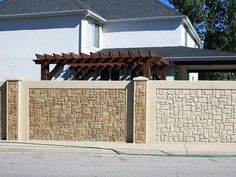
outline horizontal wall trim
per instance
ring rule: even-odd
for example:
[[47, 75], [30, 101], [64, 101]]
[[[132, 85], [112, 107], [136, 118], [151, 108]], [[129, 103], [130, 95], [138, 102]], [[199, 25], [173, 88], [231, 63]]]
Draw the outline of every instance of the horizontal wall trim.
[[89, 81], [22, 81], [25, 87], [29, 88], [37, 88], [48, 89], [46, 88], [55, 89], [60, 89], [64, 88], [79, 89], [125, 89], [130, 82], [128, 81], [101, 81], [97, 82]]
[[149, 87], [153, 88], [154, 89], [184, 89], [182, 90], [191, 89], [199, 89], [206, 90], [204, 89], [213, 90], [236, 90], [236, 81], [148, 81]]

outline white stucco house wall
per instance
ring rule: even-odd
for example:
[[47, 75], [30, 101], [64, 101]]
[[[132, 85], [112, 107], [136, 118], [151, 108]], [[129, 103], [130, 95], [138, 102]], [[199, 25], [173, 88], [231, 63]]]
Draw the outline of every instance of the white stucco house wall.
[[[201, 45], [201, 41], [188, 18], [164, 5], [160, 2], [156, 0], [147, 0], [143, 1], [137, 0], [122, 0], [118, 1], [114, 0], [36, 0], [4, 0], [0, 2], [0, 65], [2, 69], [0, 80], [16, 77], [26, 80], [40, 80], [40, 67], [33, 62], [36, 53], [68, 53], [72, 52], [77, 53], [86, 53], [111, 50], [140, 49], [151, 49], [161, 53], [161, 56], [174, 60], [177, 56], [178, 61], [188, 61], [188, 57], [193, 57], [197, 60], [201, 55], [195, 54], [202, 52]], [[73, 74], [69, 69], [65, 68], [57, 75], [57, 79], [73, 79]], [[219, 59], [231, 58], [229, 60], [236, 59], [236, 55], [232, 54], [227, 54], [218, 52]], [[181, 77], [178, 79], [187, 79], [186, 66], [179, 67]], [[176, 54], [182, 54], [186, 50], [191, 53], [187, 56], [172, 55], [173, 50], [177, 50]], [[177, 70], [169, 72], [170, 79], [174, 79]], [[226, 68], [230, 68], [231, 64], [227, 64]], [[212, 54], [208, 57], [216, 58]], [[206, 50], [204, 54], [209, 55]], [[196, 49], [191, 54], [192, 49]], [[169, 54], [164, 53], [169, 50]]]

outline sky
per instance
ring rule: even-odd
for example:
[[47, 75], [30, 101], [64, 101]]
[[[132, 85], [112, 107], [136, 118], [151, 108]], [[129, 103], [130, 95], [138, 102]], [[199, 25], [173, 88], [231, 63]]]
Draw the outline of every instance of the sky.
[[167, 1], [169, 0], [160, 0], [161, 2], [171, 7], [174, 7]]

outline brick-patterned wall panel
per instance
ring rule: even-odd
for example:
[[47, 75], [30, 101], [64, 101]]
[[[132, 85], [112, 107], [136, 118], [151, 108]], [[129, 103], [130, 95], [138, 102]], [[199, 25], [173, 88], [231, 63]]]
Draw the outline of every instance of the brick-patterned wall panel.
[[136, 144], [137, 143], [145, 143], [146, 139], [146, 122], [145, 118], [146, 96], [146, 82], [145, 82], [140, 81], [135, 83], [135, 113], [134, 117], [135, 125], [134, 129], [135, 131], [134, 136]]
[[29, 126], [30, 139], [43, 140], [70, 140], [93, 141], [125, 141], [125, 115], [126, 97], [125, 90], [118, 90], [114, 89], [108, 90], [71, 89], [29, 89]]
[[236, 90], [198, 90], [194, 89], [186, 90], [170, 90], [156, 89], [156, 142], [219, 142], [236, 143]]
[[7, 92], [8, 98], [7, 102], [8, 106], [8, 140], [17, 140], [18, 136], [18, 81], [8, 81], [8, 85]]

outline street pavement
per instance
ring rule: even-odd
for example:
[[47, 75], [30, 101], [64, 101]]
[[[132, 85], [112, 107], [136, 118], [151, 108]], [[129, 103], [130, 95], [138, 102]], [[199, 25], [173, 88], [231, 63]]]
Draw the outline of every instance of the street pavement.
[[58, 152], [53, 153], [39, 152], [0, 152], [0, 176], [3, 177], [158, 177], [232, 177], [236, 177], [236, 158], [216, 158], [174, 157], [141, 156], [132, 156], [112, 154], [85, 154], [81, 152], [66, 153]]
[[[236, 156], [234, 156], [235, 150], [233, 144], [222, 147], [209, 146], [198, 144], [192, 147], [190, 144], [180, 145], [167, 144], [157, 145], [140, 145], [120, 143], [96, 142], [54, 142], [32, 141], [27, 143], [5, 142], [0, 142], [0, 177], [153, 177], [210, 177], [236, 177]], [[213, 156], [205, 156], [193, 157], [201, 152], [206, 155], [215, 155]], [[126, 153], [117, 153], [119, 152], [125, 152], [130, 155], [123, 155]], [[174, 151], [178, 156], [173, 156]]]

